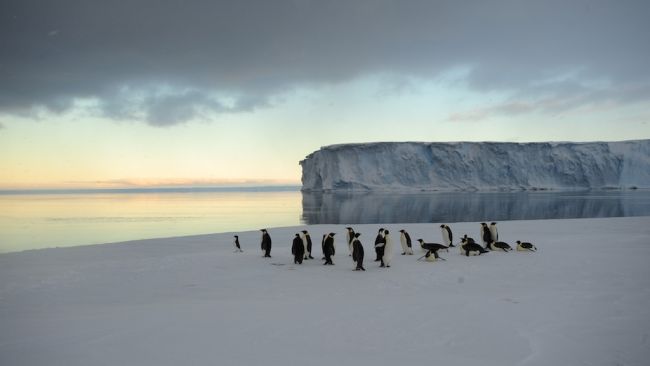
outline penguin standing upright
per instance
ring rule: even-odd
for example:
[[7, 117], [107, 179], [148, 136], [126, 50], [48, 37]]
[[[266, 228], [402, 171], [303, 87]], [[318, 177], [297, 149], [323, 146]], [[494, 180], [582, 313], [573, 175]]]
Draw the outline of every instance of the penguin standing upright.
[[412, 244], [410, 236], [404, 229], [400, 230], [400, 241], [402, 249], [403, 250], [402, 255], [413, 255]]
[[234, 252], [243, 252], [243, 250], [242, 250], [239, 242], [238, 235], [234, 235], [234, 239], [233, 243], [234, 247], [235, 247]]
[[497, 223], [495, 222], [491, 222], [489, 228], [491, 236], [491, 241], [496, 242], [500, 241], [499, 240], [498, 235]]
[[335, 233], [329, 233], [326, 237], [324, 243], [324, 250], [323, 252], [325, 256], [325, 261], [324, 265], [334, 265], [331, 258], [335, 251], [334, 246], [334, 237]]
[[393, 254], [393, 248], [392, 239], [388, 230], [384, 230], [384, 243], [385, 241], [384, 252], [382, 258], [382, 263], [388, 268], [389, 268], [392, 260]]
[[484, 248], [487, 248], [492, 239], [492, 236], [489, 228], [485, 222], [484, 222], [480, 224], [481, 226], [481, 240], [482, 238]]
[[305, 258], [303, 259], [313, 259], [315, 258], [311, 255], [312, 247], [312, 243], [310, 235], [307, 230], [303, 230], [302, 233], [302, 237], [303, 243], [305, 246], [305, 252], [304, 254]]
[[[380, 252], [385, 244], [384, 239], [384, 228], [380, 228], [376, 237], [375, 242], [375, 249], [376, 257], [375, 262], [380, 261], [382, 256], [383, 256], [383, 252]], [[383, 262], [382, 265], [383, 267]]]
[[302, 264], [304, 255], [304, 245], [303, 241], [298, 233], [296, 233], [292, 243], [292, 253], [294, 257], [294, 264]]
[[346, 232], [346, 237], [348, 245], [349, 251], [349, 256], [352, 256], [353, 248], [352, 243], [355, 237], [355, 231], [350, 227], [346, 227], [347, 233]]
[[443, 244], [449, 247], [454, 247], [453, 242], [453, 235], [451, 230], [449, 226], [445, 224], [443, 224], [439, 227], [441, 227], [442, 238], [443, 240]]
[[365, 268], [363, 267], [364, 251], [363, 245], [360, 241], [359, 237], [362, 233], [355, 233], [352, 245], [353, 246], [352, 255], [353, 260], [356, 264], [355, 270], [359, 271], [360, 270], [365, 271]]
[[264, 257], [268, 257], [269, 258], [271, 257], [270, 252], [271, 252], [272, 242], [271, 238], [266, 229], [261, 229], [262, 234], [261, 243], [261, 248], [263, 252], [264, 250]]

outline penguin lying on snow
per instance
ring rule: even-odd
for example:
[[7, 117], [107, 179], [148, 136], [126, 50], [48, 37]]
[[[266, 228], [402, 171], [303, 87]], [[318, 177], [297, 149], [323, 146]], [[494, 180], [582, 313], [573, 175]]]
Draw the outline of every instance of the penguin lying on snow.
[[504, 242], [498, 241], [491, 241], [488, 245], [488, 249], [494, 251], [502, 251], [507, 252], [512, 250], [512, 247], [508, 244]]
[[425, 243], [423, 239], [417, 239], [420, 244], [421, 248], [428, 251], [432, 251], [445, 250], [448, 252], [449, 247], [438, 243]]
[[528, 242], [522, 242], [518, 240], [516, 241], [517, 245], [517, 251], [537, 251], [537, 248], [532, 244]]
[[444, 258], [441, 258], [438, 254], [438, 250], [445, 250], [448, 252], [449, 247], [438, 243], [425, 243], [423, 239], [418, 239], [418, 243], [419, 242], [422, 249], [426, 251], [425, 257], [427, 261], [434, 261], [439, 259], [444, 260]]
[[465, 235], [466, 236], [462, 239], [460, 247], [461, 253], [467, 256], [474, 255], [478, 255], [489, 252], [478, 244], [474, 242], [473, 238], [469, 238]]

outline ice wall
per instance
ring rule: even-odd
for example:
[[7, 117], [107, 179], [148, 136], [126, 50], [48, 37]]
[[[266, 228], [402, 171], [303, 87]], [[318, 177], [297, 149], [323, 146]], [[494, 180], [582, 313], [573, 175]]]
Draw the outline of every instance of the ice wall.
[[458, 142], [450, 143], [396, 142], [334, 145], [321, 148], [301, 161], [303, 191], [335, 191], [339, 190], [366, 191], [372, 190], [399, 191], [439, 190], [444, 191], [467, 190], [506, 190], [573, 189], [650, 188], [650, 140], [634, 140], [636, 141], [572, 143], [558, 142], [534, 143]]

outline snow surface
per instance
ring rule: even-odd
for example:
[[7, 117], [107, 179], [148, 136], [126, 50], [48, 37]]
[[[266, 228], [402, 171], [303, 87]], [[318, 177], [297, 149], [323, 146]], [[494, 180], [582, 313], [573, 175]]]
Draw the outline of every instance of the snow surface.
[[[397, 244], [391, 269], [379, 269], [371, 245], [379, 225], [355, 225], [366, 250], [365, 272], [355, 272], [344, 242], [345, 225], [317, 225], [308, 227], [315, 243], [315, 259], [298, 266], [291, 263], [290, 244], [294, 234], [305, 226], [268, 229], [273, 239], [272, 259], [261, 258], [258, 232], [239, 232], [244, 253], [233, 253], [231, 233], [0, 254], [0, 365], [391, 365], [648, 365], [650, 350], [650, 217], [619, 218], [499, 222], [499, 238], [513, 244], [517, 240], [531, 241], [539, 247], [538, 253], [490, 253], [477, 257], [463, 257], [455, 250], [440, 255], [448, 260], [431, 263], [416, 260], [422, 252], [417, 248], [415, 256], [401, 256]], [[386, 224], [396, 242], [401, 228], [408, 230], [413, 240], [442, 242], [439, 224]], [[329, 231], [337, 232], [337, 254], [332, 267], [321, 265], [319, 238]], [[465, 233], [478, 238], [479, 223], [449, 223], [456, 238]]]
[[563, 142], [531, 143], [468, 142], [445, 143], [395, 142], [333, 145], [321, 148], [301, 161], [303, 190], [308, 191], [352, 190], [502, 190], [565, 189], [650, 188], [650, 140], [575, 143]]

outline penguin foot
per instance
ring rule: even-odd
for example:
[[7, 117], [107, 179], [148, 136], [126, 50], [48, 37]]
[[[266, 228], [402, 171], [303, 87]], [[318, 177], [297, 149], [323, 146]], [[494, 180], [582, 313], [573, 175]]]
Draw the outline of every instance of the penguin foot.
[[390, 268], [390, 265], [387, 265], [386, 268]]
[[401, 255], [406, 255], [406, 253], [401, 253]]
[[315, 258], [311, 256], [307, 257], [310, 259], [314, 259]]
[[383, 264], [379, 266], [381, 267], [379, 268], [382, 268], [386, 266]]

